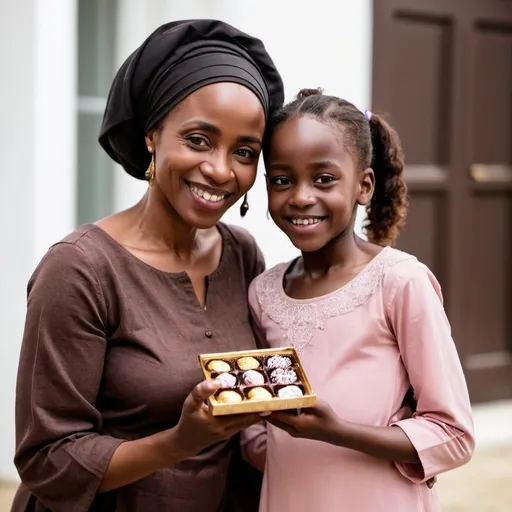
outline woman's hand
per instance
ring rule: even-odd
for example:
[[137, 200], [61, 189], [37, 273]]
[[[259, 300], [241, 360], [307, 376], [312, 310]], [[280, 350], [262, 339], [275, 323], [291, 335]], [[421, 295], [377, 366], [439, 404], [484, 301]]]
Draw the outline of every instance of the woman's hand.
[[332, 435], [339, 427], [339, 419], [330, 406], [326, 403], [317, 399], [315, 407], [302, 410], [300, 414], [293, 412], [275, 412], [265, 418], [271, 424], [288, 432], [291, 436], [329, 442]]
[[205, 401], [219, 389], [222, 384], [218, 381], [204, 381], [197, 385], [187, 398], [183, 406], [181, 417], [178, 424], [175, 428], [175, 439], [177, 444], [183, 452], [183, 458], [188, 458], [196, 455], [205, 448], [218, 442], [229, 438], [261, 420], [261, 414], [240, 414], [227, 416], [213, 417]]
[[181, 418], [177, 426], [171, 429], [160, 432], [144, 438], [122, 442], [114, 453], [99, 488], [100, 492], [109, 491], [135, 482], [157, 471], [196, 455], [202, 450], [215, 443], [228, 438], [249, 426], [261, 420], [261, 414], [224, 416], [216, 418], [212, 416], [204, 401], [220, 388], [220, 382], [212, 381], [205, 381], [196, 386], [183, 405]]

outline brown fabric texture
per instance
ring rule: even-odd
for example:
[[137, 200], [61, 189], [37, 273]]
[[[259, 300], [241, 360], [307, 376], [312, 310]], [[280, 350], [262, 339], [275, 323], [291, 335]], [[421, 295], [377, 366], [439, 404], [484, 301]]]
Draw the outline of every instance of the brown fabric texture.
[[[263, 258], [252, 237], [243, 229], [218, 224], [223, 240], [223, 250], [219, 266], [208, 278], [207, 310], [200, 307], [186, 273], [167, 273], [155, 269], [135, 257], [95, 225], [85, 225], [51, 248], [36, 269], [28, 285], [28, 310], [18, 372], [16, 407], [16, 449], [15, 462], [22, 479], [13, 507], [12, 512], [159, 511], [216, 512], [220, 510], [257, 510], [259, 475], [251, 472], [239, 456], [231, 460], [238, 438], [218, 444], [196, 456], [115, 491], [97, 494], [98, 488], [114, 451], [123, 440], [137, 439], [177, 425], [185, 397], [203, 377], [197, 360], [199, 353], [256, 348], [246, 299], [249, 282], [264, 269]], [[228, 472], [235, 477], [228, 483]]]

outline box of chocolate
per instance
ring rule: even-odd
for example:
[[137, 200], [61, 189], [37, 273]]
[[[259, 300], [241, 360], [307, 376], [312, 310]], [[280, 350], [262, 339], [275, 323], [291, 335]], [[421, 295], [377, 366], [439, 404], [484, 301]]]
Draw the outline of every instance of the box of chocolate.
[[221, 353], [203, 354], [198, 357], [206, 380], [219, 379], [222, 383], [222, 388], [208, 400], [213, 416], [236, 414], [264, 412], [305, 408], [315, 406], [316, 398], [294, 347], [279, 348]]

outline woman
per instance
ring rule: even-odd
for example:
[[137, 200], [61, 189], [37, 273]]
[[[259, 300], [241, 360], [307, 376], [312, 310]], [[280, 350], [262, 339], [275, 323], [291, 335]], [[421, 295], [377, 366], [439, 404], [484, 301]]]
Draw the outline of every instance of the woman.
[[[264, 269], [261, 253], [248, 233], [219, 223], [221, 216], [253, 186], [266, 120], [283, 101], [283, 82], [261, 42], [220, 21], [188, 20], [162, 25], [125, 61], [112, 84], [100, 136], [100, 144], [132, 177], [149, 180], [148, 192], [136, 206], [93, 224], [82, 226], [48, 251], [29, 282], [27, 316], [18, 374], [16, 409], [17, 444], [15, 462], [22, 480], [12, 510], [66, 512], [168, 510], [214, 512], [226, 505], [226, 479], [235, 439], [230, 438], [259, 419], [258, 415], [213, 418], [203, 401], [218, 389], [218, 384], [201, 382], [198, 353], [252, 348], [254, 344], [246, 297], [249, 282]], [[250, 510], [254, 503], [246, 502], [242, 510]]]

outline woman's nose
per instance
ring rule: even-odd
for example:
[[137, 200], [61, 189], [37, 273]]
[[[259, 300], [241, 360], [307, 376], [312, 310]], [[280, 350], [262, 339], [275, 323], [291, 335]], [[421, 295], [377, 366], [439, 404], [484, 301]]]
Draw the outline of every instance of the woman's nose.
[[219, 156], [218, 158], [210, 160], [209, 162], [205, 162], [200, 168], [202, 173], [206, 176], [210, 178], [217, 183], [221, 184], [230, 181], [233, 177], [233, 172], [226, 156]]

